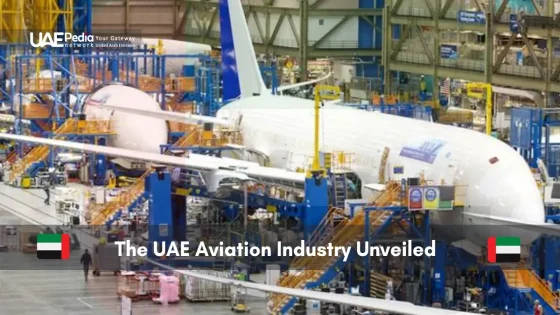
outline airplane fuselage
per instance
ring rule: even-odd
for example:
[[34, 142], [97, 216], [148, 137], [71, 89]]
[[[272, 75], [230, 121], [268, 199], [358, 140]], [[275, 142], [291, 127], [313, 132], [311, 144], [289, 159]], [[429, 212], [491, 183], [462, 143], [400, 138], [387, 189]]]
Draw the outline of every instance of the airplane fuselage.
[[[331, 105], [321, 108], [321, 150], [325, 152], [343, 151], [354, 155], [354, 162], [348, 166], [361, 180], [362, 184], [379, 183], [379, 171], [383, 166], [387, 171], [385, 178], [395, 178], [391, 171], [393, 166], [404, 166], [402, 178], [423, 176], [435, 184], [455, 185], [458, 192], [463, 192], [464, 209], [434, 212], [433, 221], [437, 226], [445, 227], [447, 236], [451, 230], [453, 238], [457, 240], [467, 238], [479, 245], [496, 232], [488, 228], [488, 222], [464, 218], [462, 212], [466, 212], [514, 219], [523, 222], [544, 223], [544, 211], [541, 196], [530, 170], [521, 156], [506, 144], [496, 139], [474, 131], [390, 115]], [[242, 131], [245, 146], [250, 149], [256, 149], [268, 155], [273, 166], [293, 169], [304, 166], [313, 154], [314, 124], [314, 102], [297, 98], [274, 96], [258, 96], [234, 101], [221, 109], [217, 114], [237, 124]], [[382, 166], [382, 158], [385, 147], [390, 150], [386, 165]], [[533, 234], [524, 237], [524, 243], [532, 242]], [[362, 188], [363, 196], [368, 192]]]

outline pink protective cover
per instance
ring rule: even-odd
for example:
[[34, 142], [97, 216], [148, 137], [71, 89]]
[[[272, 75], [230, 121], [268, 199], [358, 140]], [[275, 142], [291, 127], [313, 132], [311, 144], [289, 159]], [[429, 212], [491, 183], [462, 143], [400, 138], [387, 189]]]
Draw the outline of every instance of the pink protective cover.
[[160, 302], [162, 303], [175, 302], [179, 300], [179, 279], [173, 276], [160, 275], [159, 280], [160, 278]]

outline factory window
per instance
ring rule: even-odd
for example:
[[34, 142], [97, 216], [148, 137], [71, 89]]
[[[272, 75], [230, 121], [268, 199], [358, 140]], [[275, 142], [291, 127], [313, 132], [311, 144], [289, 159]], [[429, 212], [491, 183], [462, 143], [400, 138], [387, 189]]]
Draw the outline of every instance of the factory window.
[[324, 19], [319, 19], [318, 22], [320, 26], [324, 25]]

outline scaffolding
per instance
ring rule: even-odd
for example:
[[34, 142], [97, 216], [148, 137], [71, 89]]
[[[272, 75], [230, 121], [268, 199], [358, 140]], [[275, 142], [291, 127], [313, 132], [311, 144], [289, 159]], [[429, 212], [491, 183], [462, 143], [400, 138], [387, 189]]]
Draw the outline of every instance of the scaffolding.
[[13, 43], [22, 42], [25, 37], [24, 6], [23, 0], [2, 0], [0, 3], [0, 42], [8, 42]]
[[38, 32], [73, 32], [74, 16], [74, 0], [32, 0], [31, 10], [32, 18], [30, 19], [32, 24], [30, 28]]

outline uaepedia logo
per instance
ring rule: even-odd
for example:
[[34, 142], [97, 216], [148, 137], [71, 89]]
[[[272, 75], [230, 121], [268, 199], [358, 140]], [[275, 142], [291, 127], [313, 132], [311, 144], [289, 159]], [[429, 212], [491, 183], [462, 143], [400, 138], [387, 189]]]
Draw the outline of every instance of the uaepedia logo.
[[94, 36], [92, 35], [80, 34], [82, 35], [74, 35], [70, 33], [56, 32], [52, 33], [46, 32], [39, 32], [37, 38], [32, 31], [29, 36], [29, 40], [32, 47], [39, 48], [43, 48], [48, 46], [56, 48], [64, 47], [66, 43], [78, 43], [82, 44], [87, 43], [94, 43]]

